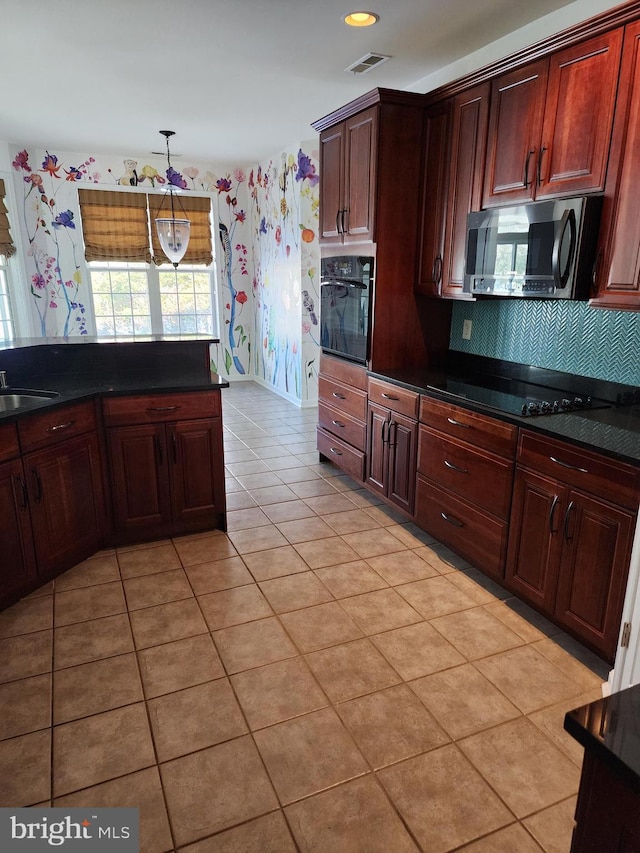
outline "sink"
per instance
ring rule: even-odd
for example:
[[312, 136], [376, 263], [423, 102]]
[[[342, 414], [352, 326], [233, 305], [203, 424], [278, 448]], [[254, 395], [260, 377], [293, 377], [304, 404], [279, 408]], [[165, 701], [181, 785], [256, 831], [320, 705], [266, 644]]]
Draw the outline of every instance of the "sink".
[[37, 407], [58, 396], [57, 392], [39, 390], [10, 388], [0, 390], [0, 413]]

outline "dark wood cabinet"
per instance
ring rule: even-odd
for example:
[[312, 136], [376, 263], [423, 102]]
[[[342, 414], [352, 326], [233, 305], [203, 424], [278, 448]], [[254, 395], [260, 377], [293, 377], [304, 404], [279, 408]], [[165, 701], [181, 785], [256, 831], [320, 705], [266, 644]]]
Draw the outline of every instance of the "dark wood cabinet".
[[364, 482], [365, 467], [367, 400], [367, 380], [365, 367], [322, 353], [320, 360], [317, 444], [321, 460], [329, 460], [359, 482]]
[[604, 200], [595, 279], [596, 293], [590, 304], [594, 307], [640, 310], [640, 219], [638, 215], [637, 192], [640, 175], [640, 20], [626, 27], [610, 159]]
[[17, 459], [0, 464], [0, 540], [2, 544], [2, 556], [0, 560], [0, 606], [11, 601], [23, 590], [28, 588], [37, 577], [37, 571], [27, 491], [22, 461]]
[[492, 83], [488, 149], [483, 200], [483, 207], [544, 198], [575, 195], [604, 189], [617, 87], [623, 28], [618, 28], [498, 77]]

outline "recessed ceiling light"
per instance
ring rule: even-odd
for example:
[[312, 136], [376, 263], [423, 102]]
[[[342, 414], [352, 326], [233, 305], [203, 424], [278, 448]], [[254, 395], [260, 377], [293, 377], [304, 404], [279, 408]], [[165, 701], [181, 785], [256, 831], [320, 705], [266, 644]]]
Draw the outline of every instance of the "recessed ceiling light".
[[378, 22], [380, 16], [372, 12], [360, 11], [349, 13], [344, 19], [344, 21], [347, 25], [355, 27], [365, 27], [370, 26]]

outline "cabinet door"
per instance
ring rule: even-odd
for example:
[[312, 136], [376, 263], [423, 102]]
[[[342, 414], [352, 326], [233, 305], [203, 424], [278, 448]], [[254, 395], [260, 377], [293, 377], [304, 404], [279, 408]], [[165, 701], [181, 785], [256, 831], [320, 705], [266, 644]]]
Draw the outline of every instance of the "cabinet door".
[[0, 604], [19, 594], [37, 575], [27, 493], [22, 463], [19, 459], [0, 465], [0, 540], [2, 544], [2, 555], [0, 561]]
[[559, 622], [600, 652], [609, 660], [613, 661], [617, 644], [624, 596], [629, 565], [635, 517], [632, 513], [613, 506], [592, 496], [571, 490], [568, 496], [561, 532], [564, 542], [557, 592], [555, 614]]
[[426, 112], [424, 133], [425, 147], [421, 230], [419, 235], [420, 243], [419, 268], [416, 286], [416, 291], [424, 295], [435, 296], [440, 295], [442, 282], [444, 237], [449, 154], [449, 122], [451, 110], [451, 101], [446, 101], [431, 108]]
[[102, 475], [97, 437], [93, 434], [87, 434], [56, 445], [46, 450], [31, 453], [25, 457], [24, 463], [27, 479], [36, 554], [40, 574], [46, 576], [57, 572], [87, 557], [102, 545], [105, 517]]
[[355, 242], [372, 241], [374, 237], [375, 196], [376, 178], [377, 108], [373, 107], [358, 114], [345, 122], [345, 179], [344, 218], [341, 222], [343, 232], [344, 242]]
[[366, 485], [374, 491], [386, 495], [389, 447], [388, 443], [390, 428], [390, 413], [388, 409], [373, 403], [368, 403], [367, 443], [368, 447], [366, 465]]
[[148, 424], [137, 426], [108, 429], [108, 443], [112, 478], [115, 528], [118, 532], [132, 539], [161, 534], [171, 519], [171, 505], [169, 493], [168, 466], [165, 426], [161, 424]]
[[544, 59], [499, 77], [492, 83], [488, 149], [483, 200], [484, 207], [500, 204], [511, 204], [534, 199], [541, 132], [547, 84], [548, 60]]
[[591, 304], [595, 306], [640, 310], [640, 218], [638, 214], [637, 189], [640, 179], [640, 20], [626, 27], [619, 88], [600, 233], [596, 283], [598, 291]]
[[345, 154], [345, 127], [344, 122], [322, 132], [320, 136], [320, 242], [328, 244], [335, 243], [342, 243], [342, 233], [341, 218], [343, 207], [344, 170]]
[[623, 29], [619, 28], [599, 37], [553, 55], [549, 59], [549, 74], [544, 121], [535, 179], [537, 197], [579, 194], [583, 192], [604, 189], [619, 71]]
[[524, 599], [549, 614], [553, 614], [562, 544], [562, 513], [565, 506], [565, 487], [553, 480], [518, 468], [516, 473], [505, 578], [508, 586]]
[[466, 240], [467, 214], [472, 210], [479, 210], [482, 197], [482, 175], [485, 157], [489, 93], [489, 82], [461, 94], [454, 99], [451, 151], [451, 168], [449, 180], [445, 234], [444, 271], [442, 295], [450, 297], [463, 297], [463, 287]]
[[394, 413], [391, 418], [389, 433], [389, 456], [388, 497], [395, 503], [413, 516], [415, 500], [415, 493], [418, 427], [415, 420]]
[[224, 517], [225, 498], [224, 487], [224, 473], [221, 423], [219, 419], [203, 419], [199, 420], [179, 422], [168, 427], [168, 438], [170, 446], [170, 472], [173, 518], [179, 525], [181, 530], [187, 530], [192, 527], [201, 529], [205, 525], [217, 526], [221, 516]]

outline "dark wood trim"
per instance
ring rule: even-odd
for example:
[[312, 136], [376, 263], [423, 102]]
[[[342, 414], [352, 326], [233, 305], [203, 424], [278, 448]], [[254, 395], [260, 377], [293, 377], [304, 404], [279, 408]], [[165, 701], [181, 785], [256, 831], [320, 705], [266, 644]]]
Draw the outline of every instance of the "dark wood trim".
[[331, 113], [311, 123], [312, 127], [318, 131], [324, 130], [370, 107], [380, 103], [408, 106], [414, 106], [422, 108], [425, 96], [422, 94], [382, 88], [376, 88], [344, 105]]

